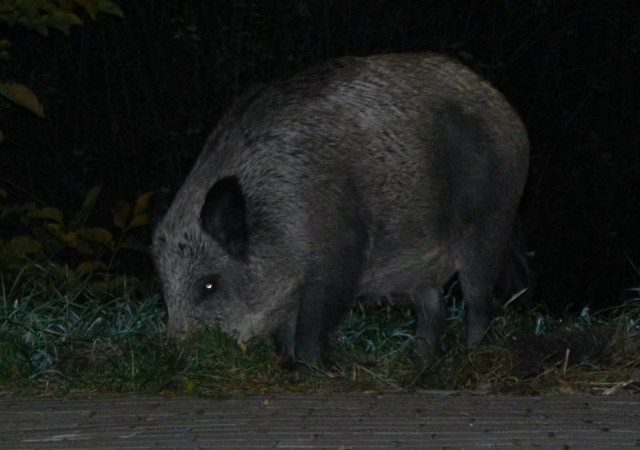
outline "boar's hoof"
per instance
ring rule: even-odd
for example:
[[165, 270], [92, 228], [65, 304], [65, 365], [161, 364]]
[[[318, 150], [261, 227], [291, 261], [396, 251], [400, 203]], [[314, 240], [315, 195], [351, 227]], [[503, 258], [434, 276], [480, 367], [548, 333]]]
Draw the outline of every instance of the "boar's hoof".
[[431, 364], [436, 358], [436, 348], [432, 345], [428, 343], [425, 339], [419, 337], [415, 339], [416, 347], [416, 351], [415, 349], [417, 359], [416, 363], [420, 366], [425, 367]]

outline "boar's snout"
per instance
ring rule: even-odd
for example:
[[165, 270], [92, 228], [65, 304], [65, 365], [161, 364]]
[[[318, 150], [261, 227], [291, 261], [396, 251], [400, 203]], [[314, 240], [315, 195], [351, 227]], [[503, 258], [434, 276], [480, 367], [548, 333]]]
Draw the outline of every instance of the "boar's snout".
[[172, 340], [176, 342], [180, 342], [184, 340], [187, 336], [188, 332], [186, 324], [178, 323], [170, 320], [167, 329], [167, 335], [171, 341]]

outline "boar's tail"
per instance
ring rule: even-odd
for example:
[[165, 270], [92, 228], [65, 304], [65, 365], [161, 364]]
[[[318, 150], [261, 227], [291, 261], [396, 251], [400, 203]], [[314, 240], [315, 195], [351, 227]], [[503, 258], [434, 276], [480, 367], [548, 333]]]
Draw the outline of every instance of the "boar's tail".
[[517, 220], [514, 227], [513, 234], [505, 260], [502, 272], [496, 284], [495, 291], [496, 300], [505, 308], [510, 307], [514, 302], [518, 309], [528, 309], [531, 305], [534, 280], [533, 274], [529, 267], [520, 225]]

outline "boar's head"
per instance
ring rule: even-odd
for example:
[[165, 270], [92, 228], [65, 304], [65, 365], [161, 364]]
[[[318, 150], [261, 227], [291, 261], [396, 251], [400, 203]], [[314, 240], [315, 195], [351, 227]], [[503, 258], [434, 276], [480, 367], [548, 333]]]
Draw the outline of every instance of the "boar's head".
[[[175, 201], [155, 231], [152, 247], [153, 255], [161, 280], [168, 311], [168, 333], [171, 338], [182, 339], [188, 332], [203, 326], [216, 326], [243, 342], [252, 337], [270, 335], [295, 307], [295, 282], [285, 275], [286, 271], [278, 258], [271, 254], [265, 257], [254, 250], [261, 248], [252, 244], [252, 233], [247, 218], [247, 203], [238, 178], [233, 175], [219, 179], [204, 195], [198, 195], [199, 189], [191, 189], [187, 185], [178, 195], [183, 197]], [[192, 207], [201, 203], [200, 211]]]

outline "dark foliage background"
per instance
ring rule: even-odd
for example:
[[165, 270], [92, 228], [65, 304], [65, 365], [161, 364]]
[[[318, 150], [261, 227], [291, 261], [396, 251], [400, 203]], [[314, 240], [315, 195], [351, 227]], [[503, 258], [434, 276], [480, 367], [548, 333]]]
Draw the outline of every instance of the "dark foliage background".
[[74, 29], [71, 38], [56, 34], [46, 39], [14, 30], [0, 30], [18, 44], [12, 51], [14, 61], [1, 67], [0, 79], [29, 83], [46, 106], [47, 120], [40, 120], [5, 102], [0, 102], [0, 127], [7, 137], [0, 150], [0, 184], [16, 199], [33, 199], [68, 210], [78, 206], [91, 186], [104, 184], [108, 203], [159, 187], [178, 188], [209, 132], [234, 96], [256, 82], [270, 80], [330, 57], [404, 51], [438, 51], [457, 56], [493, 82], [507, 96], [521, 114], [529, 130], [532, 147], [530, 178], [522, 210], [525, 234], [537, 280], [535, 299], [557, 311], [585, 305], [602, 306], [621, 297], [625, 288], [637, 286], [640, 245], [638, 229], [640, 90], [640, 3], [635, 0], [620, 1], [532, 0], [515, 1], [483, 0], [283, 0], [275, 3], [256, 0], [121, 0], [126, 19], [101, 18], [98, 22]]

